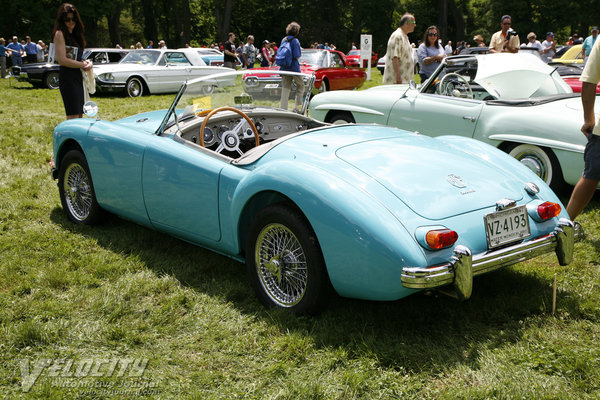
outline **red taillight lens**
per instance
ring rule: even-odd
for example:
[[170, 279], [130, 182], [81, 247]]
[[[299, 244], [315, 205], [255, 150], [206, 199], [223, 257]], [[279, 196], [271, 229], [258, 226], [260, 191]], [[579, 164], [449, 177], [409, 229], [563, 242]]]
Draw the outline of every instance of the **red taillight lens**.
[[537, 207], [537, 212], [542, 220], [547, 220], [555, 217], [559, 215], [561, 211], [561, 207], [559, 204], [551, 202], [545, 202]]
[[450, 246], [454, 244], [458, 239], [458, 235], [455, 231], [447, 229], [442, 229], [438, 230], [432, 230], [427, 232], [426, 237], [426, 242], [429, 247], [433, 249], [442, 249]]

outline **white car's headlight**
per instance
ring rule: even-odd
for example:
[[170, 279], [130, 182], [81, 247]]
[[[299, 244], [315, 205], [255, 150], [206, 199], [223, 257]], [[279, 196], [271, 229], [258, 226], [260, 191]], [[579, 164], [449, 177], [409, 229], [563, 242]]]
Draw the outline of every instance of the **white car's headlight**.
[[98, 75], [98, 79], [101, 81], [106, 82], [114, 82], [115, 79], [112, 73], [105, 73]]

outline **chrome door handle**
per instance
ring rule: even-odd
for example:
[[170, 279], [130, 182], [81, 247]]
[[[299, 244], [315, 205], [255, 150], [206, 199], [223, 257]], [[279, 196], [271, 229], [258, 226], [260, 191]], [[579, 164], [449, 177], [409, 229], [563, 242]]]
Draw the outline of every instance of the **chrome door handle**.
[[465, 120], [470, 120], [471, 122], [475, 122], [476, 120], [476, 118], [472, 116], [463, 116], [462, 118]]

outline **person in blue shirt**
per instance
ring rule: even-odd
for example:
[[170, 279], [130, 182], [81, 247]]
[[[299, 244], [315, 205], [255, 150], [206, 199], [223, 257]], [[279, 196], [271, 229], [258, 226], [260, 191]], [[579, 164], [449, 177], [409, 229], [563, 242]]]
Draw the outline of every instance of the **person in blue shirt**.
[[4, 78], [6, 77], [6, 59], [7, 53], [11, 53], [11, 50], [6, 47], [5, 44], [5, 40], [4, 38], [0, 38], [0, 69], [1, 77]]
[[587, 62], [587, 60], [594, 45], [597, 38], [598, 34], [599, 31], [597, 26], [593, 26], [591, 30], [591, 35], [586, 38], [583, 43], [582, 47], [582, 51], [585, 51], [584, 58], [584, 66]]
[[12, 40], [14, 41], [8, 45], [7, 48], [11, 50], [11, 61], [13, 66], [20, 65], [22, 65], [22, 59], [23, 49], [22, 45], [18, 42], [18, 40], [17, 36], [13, 36]]
[[[304, 82], [302, 76], [298, 75], [282, 75], [282, 88], [280, 104], [280, 108], [287, 110], [288, 106], [289, 95], [291, 90], [292, 81], [294, 82], [296, 87], [294, 112], [301, 112], [300, 108], [303, 103], [303, 96], [305, 88]], [[301, 73], [299, 59], [301, 56], [301, 48], [299, 40], [297, 39], [300, 29], [300, 25], [296, 22], [291, 22], [286, 28], [286, 37], [283, 38], [279, 48], [281, 48], [285, 41], [289, 42], [292, 54], [292, 61], [290, 66], [280, 66], [280, 70]]]
[[26, 54], [26, 62], [29, 63], [36, 63], [37, 61], [37, 57], [38, 49], [36, 44], [31, 42], [31, 38], [30, 36], [26, 36], [26, 43], [24, 47], [24, 50]]

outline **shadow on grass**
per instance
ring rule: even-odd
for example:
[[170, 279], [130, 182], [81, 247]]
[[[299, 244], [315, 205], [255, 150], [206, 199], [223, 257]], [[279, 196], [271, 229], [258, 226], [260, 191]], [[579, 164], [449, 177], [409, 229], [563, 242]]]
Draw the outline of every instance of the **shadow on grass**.
[[[94, 238], [99, 245], [115, 253], [139, 257], [149, 269], [161, 274], [167, 273], [189, 288], [230, 303], [242, 313], [249, 314], [279, 329], [283, 333], [290, 332], [310, 336], [317, 347], [342, 350], [350, 357], [374, 356], [382, 366], [418, 372], [425, 369], [435, 369], [462, 363], [476, 363], [481, 350], [498, 347], [519, 340], [525, 327], [537, 319], [527, 317], [550, 313], [552, 284], [531, 275], [522, 273], [509, 268], [476, 278], [472, 299], [462, 303], [444, 296], [416, 294], [394, 302], [373, 302], [333, 297], [321, 315], [314, 317], [298, 317], [283, 310], [265, 310], [258, 302], [248, 283], [244, 266], [236, 261], [163, 234], [114, 217], [109, 217], [104, 224], [93, 227], [72, 225], [58, 207], [51, 212], [51, 220], [65, 229]], [[568, 310], [577, 309], [576, 296], [566, 296], [573, 303], [560, 305]]]

